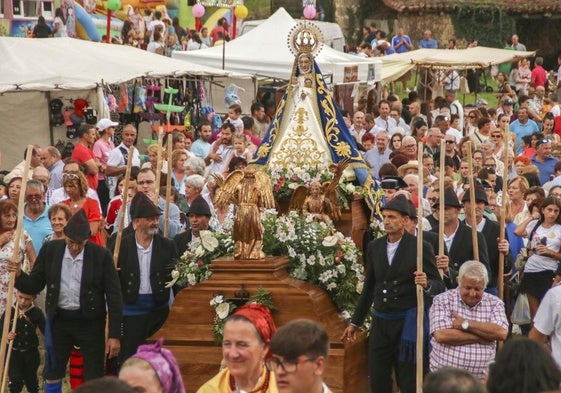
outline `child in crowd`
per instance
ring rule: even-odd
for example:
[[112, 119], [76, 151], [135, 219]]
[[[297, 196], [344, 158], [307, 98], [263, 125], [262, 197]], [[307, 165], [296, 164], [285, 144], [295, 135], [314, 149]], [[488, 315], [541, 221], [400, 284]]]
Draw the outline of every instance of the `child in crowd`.
[[241, 106], [237, 104], [234, 104], [229, 107], [228, 111], [228, 115], [225, 121], [230, 123], [234, 125], [235, 128], [237, 133], [243, 133], [244, 129], [243, 121], [242, 121], [240, 117], [242, 112], [242, 110]]
[[[14, 340], [9, 367], [9, 389], [11, 393], [18, 393], [23, 390], [24, 384], [29, 393], [37, 393], [39, 388], [37, 375], [37, 371], [40, 364], [40, 357], [38, 348], [39, 342], [37, 334], [37, 328], [44, 334], [45, 324], [45, 316], [41, 309], [34, 305], [35, 296], [18, 291], [16, 298], [18, 308], [13, 307], [11, 317], [10, 327], [11, 329], [13, 319], [17, 317], [16, 329], [15, 333], [10, 331], [8, 335], [8, 340]], [[4, 325], [4, 314], [0, 320], [1, 326]]]

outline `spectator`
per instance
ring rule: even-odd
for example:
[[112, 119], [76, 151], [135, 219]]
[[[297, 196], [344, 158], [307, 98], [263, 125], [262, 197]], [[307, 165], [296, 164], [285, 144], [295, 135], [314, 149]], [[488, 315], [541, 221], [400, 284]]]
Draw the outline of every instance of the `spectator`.
[[33, 38], [48, 38], [53, 36], [53, 33], [51, 29], [46, 23], [45, 19], [41, 14], [38, 18], [38, 19], [37, 23], [33, 30], [32, 34]]
[[423, 393], [486, 393], [483, 383], [466, 370], [450, 367], [444, 367], [436, 371], [428, 374], [425, 379], [423, 385]]
[[59, 7], [55, 9], [55, 18], [53, 22], [53, 33], [54, 37], [68, 37], [67, 33], [66, 18], [64, 15], [62, 8]]
[[423, 33], [423, 37], [420, 41], [419, 44], [419, 48], [423, 48], [436, 49], [438, 48], [438, 44], [436, 40], [432, 37], [432, 32], [429, 30], [425, 30]]

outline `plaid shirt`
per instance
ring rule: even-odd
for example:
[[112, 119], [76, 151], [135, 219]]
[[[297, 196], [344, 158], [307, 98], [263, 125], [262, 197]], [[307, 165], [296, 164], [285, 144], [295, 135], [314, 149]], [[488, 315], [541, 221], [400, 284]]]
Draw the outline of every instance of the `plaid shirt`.
[[508, 323], [504, 309], [504, 303], [497, 297], [484, 292], [481, 302], [472, 307], [464, 303], [460, 296], [460, 288], [456, 288], [437, 295], [434, 299], [430, 312], [430, 327], [432, 350], [430, 354], [430, 370], [434, 371], [446, 366], [450, 366], [467, 370], [478, 378], [485, 378], [489, 362], [494, 360], [496, 348], [495, 342], [485, 344], [477, 343], [461, 345], [452, 345], [437, 343], [434, 338], [434, 331], [446, 329], [453, 329], [453, 312], [466, 319], [481, 322], [489, 322], [494, 323], [507, 330]]

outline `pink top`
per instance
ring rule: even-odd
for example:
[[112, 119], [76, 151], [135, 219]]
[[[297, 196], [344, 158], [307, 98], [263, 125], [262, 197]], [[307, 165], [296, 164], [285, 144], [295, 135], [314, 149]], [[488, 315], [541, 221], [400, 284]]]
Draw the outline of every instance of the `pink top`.
[[[93, 150], [94, 155], [97, 157], [104, 166], [107, 165], [107, 161], [109, 156], [109, 152], [115, 148], [114, 144], [111, 140], [105, 141], [101, 138], [94, 143]], [[105, 180], [105, 174], [100, 172], [98, 175], [98, 180]]]

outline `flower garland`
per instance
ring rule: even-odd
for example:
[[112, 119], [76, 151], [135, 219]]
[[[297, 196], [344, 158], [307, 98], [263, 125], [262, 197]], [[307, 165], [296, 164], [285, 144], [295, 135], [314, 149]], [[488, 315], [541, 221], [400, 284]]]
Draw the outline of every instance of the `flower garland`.
[[[210, 300], [210, 304], [214, 309], [216, 314], [213, 323], [213, 331], [215, 338], [215, 343], [219, 345], [222, 343], [224, 326], [228, 317], [231, 315], [238, 306], [235, 300], [225, 298], [223, 294], [219, 293]], [[276, 309], [272, 301], [272, 297], [270, 292], [262, 288], [259, 288], [256, 294], [252, 296], [248, 299], [247, 303], [258, 303], [264, 305], [272, 311], [276, 310]]]
[[277, 201], [290, 199], [295, 189], [302, 185], [317, 181], [321, 183], [332, 180], [333, 176], [326, 165], [305, 166], [297, 167], [286, 167], [278, 165], [277, 166], [271, 165], [268, 170], [268, 173], [271, 179], [271, 183], [273, 184], [273, 193]]
[[[293, 211], [286, 215], [278, 217], [275, 209], [263, 211], [261, 217], [264, 227], [263, 251], [268, 255], [286, 255], [289, 260], [288, 271], [293, 278], [306, 281], [325, 289], [344, 319], [350, 319], [358, 301], [364, 281], [364, 270], [359, 258], [361, 254], [352, 240], [336, 230], [332, 223], [325, 223], [314, 220], [312, 216], [304, 217]], [[179, 285], [194, 285], [209, 278], [211, 274], [209, 267], [210, 261], [233, 252], [233, 242], [231, 233], [216, 233], [208, 231], [201, 231], [201, 241], [192, 243], [190, 248], [180, 259], [175, 267]], [[224, 299], [215, 298], [212, 305], [220, 308], [220, 317], [226, 314]], [[228, 305], [228, 313], [233, 312]]]

